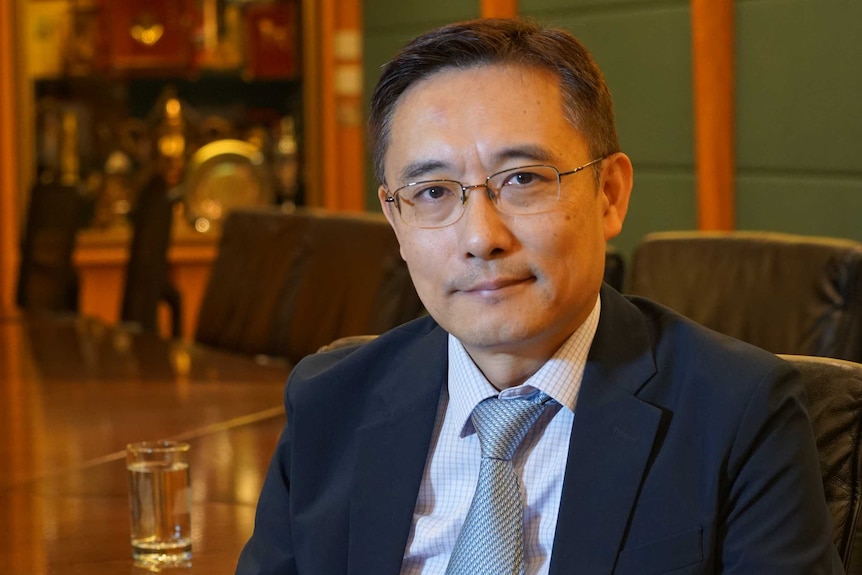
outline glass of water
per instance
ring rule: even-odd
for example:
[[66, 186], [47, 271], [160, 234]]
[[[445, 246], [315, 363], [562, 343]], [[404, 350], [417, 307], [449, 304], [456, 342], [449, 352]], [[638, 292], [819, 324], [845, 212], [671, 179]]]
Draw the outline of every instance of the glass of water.
[[131, 540], [133, 558], [136, 564], [152, 571], [175, 567], [187, 567], [191, 565], [191, 495], [189, 465], [189, 443], [165, 441], [131, 443], [127, 447], [127, 466], [130, 482]]

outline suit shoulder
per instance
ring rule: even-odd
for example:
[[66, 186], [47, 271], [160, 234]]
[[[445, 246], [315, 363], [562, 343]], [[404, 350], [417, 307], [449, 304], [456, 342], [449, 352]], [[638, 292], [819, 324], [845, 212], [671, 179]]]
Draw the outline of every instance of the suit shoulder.
[[646, 319], [653, 342], [654, 357], [658, 372], [675, 381], [686, 381], [703, 392], [705, 397], [711, 397], [710, 389], [722, 397], [736, 396], [743, 401], [755, 392], [755, 387], [766, 381], [775, 381], [794, 376], [797, 372], [792, 365], [771, 352], [705, 327], [658, 303], [640, 297], [626, 297]]
[[361, 381], [381, 379], [393, 366], [419, 354], [429, 345], [439, 345], [439, 341], [446, 338], [446, 334], [431, 317], [426, 316], [411, 321], [386, 332], [367, 342], [313, 354], [306, 356], [293, 368], [288, 381], [288, 394], [299, 393], [307, 389], [323, 391], [335, 387], [344, 386], [353, 389], [361, 387]]

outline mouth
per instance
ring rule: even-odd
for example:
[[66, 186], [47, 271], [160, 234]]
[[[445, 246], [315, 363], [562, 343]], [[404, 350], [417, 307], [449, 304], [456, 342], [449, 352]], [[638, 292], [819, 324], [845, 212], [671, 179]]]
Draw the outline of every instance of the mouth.
[[458, 289], [456, 291], [467, 294], [488, 295], [493, 295], [498, 294], [512, 288], [519, 287], [531, 283], [535, 281], [535, 277], [531, 276], [525, 277], [495, 278], [484, 280], [470, 284], [463, 288]]

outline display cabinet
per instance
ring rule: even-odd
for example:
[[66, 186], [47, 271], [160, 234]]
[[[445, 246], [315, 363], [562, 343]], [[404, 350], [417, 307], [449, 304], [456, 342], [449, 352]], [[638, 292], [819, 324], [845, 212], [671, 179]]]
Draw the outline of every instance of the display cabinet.
[[[167, 2], [144, 0], [11, 0], [0, 7], [0, 84], [0, 140], [3, 146], [0, 167], [0, 315], [15, 314], [14, 297], [19, 245], [29, 198], [38, 183], [74, 173], [78, 189], [92, 200], [76, 259], [92, 263], [106, 243], [129, 241], [128, 215], [133, 211], [136, 191], [151, 169], [173, 166], [177, 181], [183, 180], [181, 169], [200, 147], [219, 138], [258, 145], [267, 162], [253, 172], [268, 171], [273, 202], [290, 202], [338, 210], [364, 210], [361, 82], [341, 83], [342, 68], [361, 69], [361, 0], [179, 0]], [[203, 233], [181, 212], [177, 220], [216, 244], [218, 225]]]

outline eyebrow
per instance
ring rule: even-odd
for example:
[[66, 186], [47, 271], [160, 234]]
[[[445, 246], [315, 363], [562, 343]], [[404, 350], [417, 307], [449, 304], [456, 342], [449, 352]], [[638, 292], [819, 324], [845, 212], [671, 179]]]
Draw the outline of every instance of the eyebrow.
[[516, 146], [504, 149], [496, 154], [495, 159], [498, 164], [513, 159], [523, 159], [523, 160], [543, 163], [550, 162], [556, 159], [555, 155], [548, 149], [539, 145], [535, 145], [525, 144], [527, 145]]
[[[555, 155], [548, 149], [538, 145], [527, 144], [502, 149], [494, 154], [494, 162], [498, 165], [516, 159], [532, 162], [549, 163], [556, 159]], [[410, 183], [420, 180], [433, 172], [451, 170], [451, 164], [440, 160], [426, 160], [420, 159], [408, 163], [399, 173], [399, 182]]]
[[407, 183], [414, 182], [432, 172], [446, 169], [450, 166], [445, 162], [437, 160], [416, 160], [407, 164], [399, 173], [399, 182], [403, 182]]

